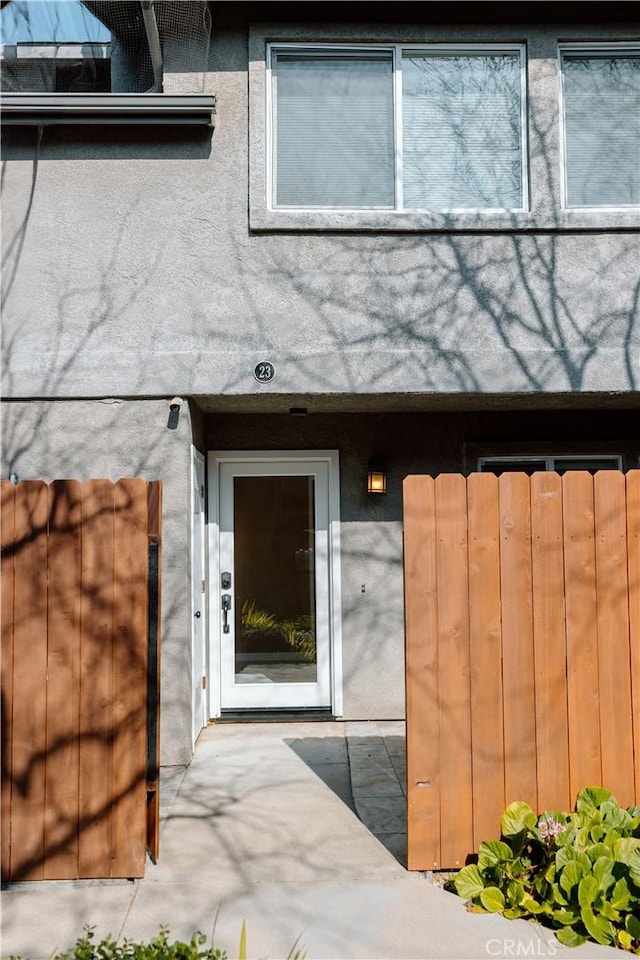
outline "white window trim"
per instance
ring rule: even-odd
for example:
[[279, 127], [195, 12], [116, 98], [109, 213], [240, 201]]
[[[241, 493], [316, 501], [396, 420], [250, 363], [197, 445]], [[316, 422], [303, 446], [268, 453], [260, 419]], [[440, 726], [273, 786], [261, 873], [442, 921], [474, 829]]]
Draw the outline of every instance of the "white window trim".
[[[378, 43], [374, 44], [273, 42], [267, 44], [265, 93], [267, 209], [269, 213], [317, 213], [329, 215], [358, 215], [369, 212], [379, 212], [390, 216], [427, 215], [509, 216], [527, 214], [529, 210], [529, 196], [526, 45], [522, 43]], [[276, 56], [280, 50], [295, 51], [309, 55], [338, 52], [355, 57], [377, 52], [390, 52], [392, 58], [393, 88], [395, 184], [395, 207], [359, 207], [349, 208], [276, 206], [274, 202], [275, 184], [275, 108], [273, 90], [273, 69]], [[481, 207], [424, 208], [406, 207], [402, 206], [402, 80], [400, 64], [404, 53], [452, 53], [462, 55], [471, 53], [479, 55], [493, 52], [518, 54], [520, 60], [521, 206], [513, 208]]]
[[556, 461], [578, 461], [583, 462], [609, 460], [617, 464], [617, 470], [623, 471], [622, 455], [605, 454], [587, 454], [583, 455], [573, 454], [568, 455], [556, 454], [549, 456], [541, 455], [519, 456], [513, 455], [503, 456], [497, 455], [477, 457], [477, 468], [479, 472], [485, 472], [485, 469], [495, 463], [525, 463], [545, 462], [545, 471], [554, 471]]
[[572, 212], [590, 214], [596, 214], [600, 211], [619, 212], [624, 213], [638, 210], [638, 204], [627, 204], [569, 205], [568, 198], [566, 126], [565, 117], [564, 72], [563, 65], [565, 56], [597, 56], [602, 57], [631, 55], [640, 57], [640, 43], [618, 42], [602, 42], [576, 43], [559, 43], [557, 54], [558, 86], [558, 112], [560, 128], [559, 132], [561, 205], [564, 212], [568, 213]]

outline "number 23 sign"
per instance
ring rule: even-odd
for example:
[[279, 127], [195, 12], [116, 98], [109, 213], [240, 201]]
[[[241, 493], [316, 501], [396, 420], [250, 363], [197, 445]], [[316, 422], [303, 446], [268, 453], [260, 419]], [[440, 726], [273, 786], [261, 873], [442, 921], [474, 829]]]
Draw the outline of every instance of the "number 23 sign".
[[254, 371], [254, 377], [259, 382], [269, 382], [273, 380], [275, 375], [275, 368], [273, 364], [267, 361], [262, 361], [255, 366]]

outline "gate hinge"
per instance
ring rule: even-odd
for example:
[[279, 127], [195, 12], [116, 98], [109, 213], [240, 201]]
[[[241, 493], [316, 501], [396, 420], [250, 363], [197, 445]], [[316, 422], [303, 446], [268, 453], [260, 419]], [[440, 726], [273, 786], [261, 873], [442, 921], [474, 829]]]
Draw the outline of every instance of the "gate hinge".
[[203, 690], [207, 688], [207, 679], [206, 675], [202, 677], [202, 688]]
[[204, 593], [206, 592], [206, 581], [204, 578], [201, 582], [201, 592]]

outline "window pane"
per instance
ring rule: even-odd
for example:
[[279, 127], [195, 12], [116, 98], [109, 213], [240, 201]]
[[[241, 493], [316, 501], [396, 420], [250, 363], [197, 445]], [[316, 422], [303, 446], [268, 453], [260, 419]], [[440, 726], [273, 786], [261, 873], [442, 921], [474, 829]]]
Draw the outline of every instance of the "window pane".
[[274, 69], [275, 205], [334, 208], [394, 207], [393, 92], [391, 54], [373, 54], [361, 57], [318, 56], [278, 53]]
[[570, 458], [566, 459], [558, 458], [554, 458], [554, 468], [556, 472], [562, 474], [568, 471], [588, 471], [592, 474], [601, 470], [620, 470], [618, 458], [608, 457], [601, 458], [593, 457], [580, 458]]
[[594, 57], [565, 55], [563, 62], [567, 180], [567, 200], [569, 206], [614, 206], [640, 203], [640, 56], [612, 56]]
[[14, 0], [3, 8], [0, 15], [1, 65], [2, 88], [7, 92], [104, 92], [110, 90], [110, 33], [103, 23], [78, 0], [51, 0], [45, 3], [32, 0]]
[[516, 54], [466, 55], [425, 55], [412, 53], [403, 57], [403, 178], [405, 207], [435, 209], [470, 208], [502, 208], [513, 209], [522, 207], [522, 177], [520, 56]]
[[497, 459], [485, 459], [479, 466], [480, 472], [490, 472], [499, 476], [506, 472], [521, 472], [531, 475], [536, 472], [542, 471], [546, 471], [546, 462], [544, 459], [538, 460], [528, 460], [506, 459], [502, 460]]

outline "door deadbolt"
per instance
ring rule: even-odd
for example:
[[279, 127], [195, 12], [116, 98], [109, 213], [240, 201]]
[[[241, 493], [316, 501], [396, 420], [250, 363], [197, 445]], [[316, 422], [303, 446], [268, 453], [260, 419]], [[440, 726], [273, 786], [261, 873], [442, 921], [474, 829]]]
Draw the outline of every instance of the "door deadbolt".
[[229, 590], [231, 587], [231, 573], [227, 571], [221, 573], [221, 588], [224, 590]]

